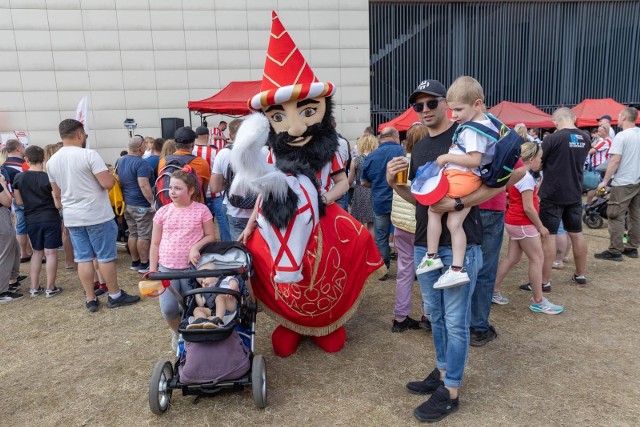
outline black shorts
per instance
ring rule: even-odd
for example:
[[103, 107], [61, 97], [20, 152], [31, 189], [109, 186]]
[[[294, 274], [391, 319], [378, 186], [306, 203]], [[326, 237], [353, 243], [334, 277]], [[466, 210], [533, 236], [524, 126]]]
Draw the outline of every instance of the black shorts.
[[62, 238], [61, 221], [53, 221], [51, 222], [43, 222], [31, 224], [27, 224], [27, 233], [31, 242], [31, 244], [34, 250], [57, 249], [62, 246]]
[[540, 200], [540, 207], [539, 216], [543, 225], [548, 229], [550, 234], [556, 235], [561, 221], [565, 230], [570, 233], [577, 233], [582, 232], [582, 204], [580, 202], [568, 205], [561, 205], [545, 200]]

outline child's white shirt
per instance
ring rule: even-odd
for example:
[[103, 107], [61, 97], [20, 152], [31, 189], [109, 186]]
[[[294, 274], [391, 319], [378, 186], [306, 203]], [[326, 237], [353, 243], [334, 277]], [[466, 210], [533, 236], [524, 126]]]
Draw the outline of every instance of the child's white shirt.
[[[464, 171], [471, 171], [478, 176], [481, 176], [481, 166], [489, 164], [492, 162], [495, 155], [495, 142], [483, 135], [473, 129], [465, 128], [458, 136], [458, 144], [466, 149], [466, 153], [459, 148], [454, 142], [447, 153], [455, 155], [464, 155], [473, 152], [479, 152], [483, 154], [480, 166], [475, 168], [469, 168], [463, 167], [454, 163], [448, 163], [445, 169], [454, 169]], [[498, 132], [498, 130], [488, 118], [476, 122]]]

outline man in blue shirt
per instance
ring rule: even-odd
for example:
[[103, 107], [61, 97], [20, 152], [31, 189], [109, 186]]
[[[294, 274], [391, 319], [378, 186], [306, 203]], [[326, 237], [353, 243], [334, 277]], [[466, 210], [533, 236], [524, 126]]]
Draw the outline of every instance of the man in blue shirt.
[[154, 174], [148, 162], [142, 158], [144, 151], [144, 139], [137, 135], [130, 139], [128, 148], [130, 152], [118, 160], [116, 173], [122, 190], [124, 200], [126, 205], [124, 215], [129, 229], [128, 246], [132, 257], [131, 270], [136, 270], [141, 273], [149, 272], [149, 252], [154, 212], [154, 199], [152, 189], [153, 178]]
[[[375, 242], [388, 269], [390, 264], [390, 255], [389, 238], [391, 221], [390, 217], [392, 206], [393, 191], [386, 179], [386, 170], [387, 164], [392, 158], [405, 156], [405, 150], [400, 144], [400, 139], [398, 130], [392, 127], [385, 127], [380, 134], [380, 146], [369, 155], [364, 162], [361, 180], [361, 185], [371, 188], [374, 219]], [[388, 273], [379, 279], [385, 281], [388, 277]]]

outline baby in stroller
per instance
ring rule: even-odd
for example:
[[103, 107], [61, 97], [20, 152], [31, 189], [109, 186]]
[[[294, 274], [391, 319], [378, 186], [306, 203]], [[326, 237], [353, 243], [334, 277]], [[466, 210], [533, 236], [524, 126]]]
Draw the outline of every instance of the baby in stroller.
[[[189, 317], [186, 329], [213, 329], [218, 327], [227, 325], [233, 318], [237, 312], [237, 300], [232, 295], [212, 294], [195, 294], [195, 301], [196, 306], [193, 311], [193, 316]], [[229, 289], [240, 293], [240, 281], [234, 276], [227, 276], [223, 278], [210, 277], [196, 279], [199, 285], [204, 288], [209, 287], [217, 287], [221, 289]], [[216, 266], [214, 262], [205, 260], [208, 258], [204, 256], [205, 262], [200, 261], [198, 270], [215, 270]]]

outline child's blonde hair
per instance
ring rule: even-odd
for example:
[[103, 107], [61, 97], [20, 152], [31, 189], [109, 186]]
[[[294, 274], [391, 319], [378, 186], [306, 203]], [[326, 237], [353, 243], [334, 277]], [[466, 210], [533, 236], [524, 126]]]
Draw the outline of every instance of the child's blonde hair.
[[515, 125], [514, 129], [521, 137], [524, 141], [528, 141], [527, 134], [528, 136], [526, 124], [522, 123], [519, 123]]
[[534, 142], [525, 142], [521, 147], [521, 157], [522, 161], [528, 161], [534, 158], [539, 154], [540, 148], [538, 144]]
[[447, 102], [461, 102], [465, 104], [472, 105], [478, 100], [484, 101], [484, 92], [482, 87], [478, 81], [472, 77], [468, 76], [460, 76], [452, 83], [447, 92], [446, 98]]

